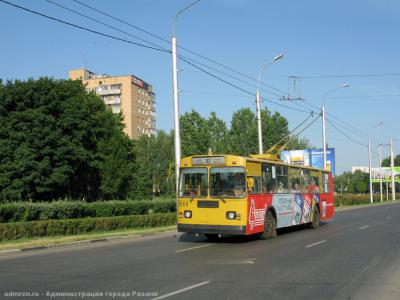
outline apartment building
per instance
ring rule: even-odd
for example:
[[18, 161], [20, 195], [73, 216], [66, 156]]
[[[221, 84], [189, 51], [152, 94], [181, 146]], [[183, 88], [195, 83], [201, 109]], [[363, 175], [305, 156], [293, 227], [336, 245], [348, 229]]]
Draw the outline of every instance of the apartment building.
[[103, 74], [97, 74], [85, 69], [69, 70], [69, 79], [74, 80], [81, 80], [88, 92], [92, 91], [102, 98], [107, 106], [109, 106], [114, 113], [122, 113], [124, 119], [125, 127], [124, 131], [133, 139], [137, 138], [141, 135], [151, 135], [156, 133], [156, 104], [155, 95], [152, 90], [152, 86], [141, 79], [133, 75], [117, 76], [111, 76]]

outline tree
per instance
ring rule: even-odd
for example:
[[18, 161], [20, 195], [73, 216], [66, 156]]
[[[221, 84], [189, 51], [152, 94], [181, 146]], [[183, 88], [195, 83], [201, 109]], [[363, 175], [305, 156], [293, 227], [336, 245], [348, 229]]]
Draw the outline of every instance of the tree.
[[[42, 78], [38, 80], [16, 81], [0, 85], [0, 201], [25, 200], [39, 201], [66, 198], [93, 201], [103, 196], [108, 198], [123, 197], [130, 180], [128, 174], [133, 162], [130, 140], [122, 132], [121, 116], [114, 115], [94, 93], [88, 94], [80, 81], [55, 80], [47, 78]], [[112, 173], [113, 184], [106, 176], [115, 162], [127, 169]], [[119, 154], [110, 156], [110, 152]]]
[[149, 137], [144, 135], [134, 142], [134, 151], [136, 159], [136, 165], [134, 175], [134, 185], [128, 197], [142, 199], [151, 198], [155, 194], [173, 194], [175, 186], [174, 175], [174, 144], [173, 133], [168, 134], [163, 131], [159, 131], [157, 135], [153, 135]]
[[208, 128], [207, 120], [202, 117], [199, 113], [194, 110], [190, 111], [192, 112], [187, 112], [183, 115], [180, 118], [181, 139], [182, 157], [194, 155], [199, 154], [207, 154], [210, 144], [211, 137]]
[[356, 192], [361, 193], [365, 193], [367, 189], [367, 183], [366, 183], [363, 181], [358, 181], [354, 183], [354, 188]]
[[212, 149], [213, 153], [229, 153], [230, 148], [229, 145], [229, 133], [226, 125], [224, 121], [218, 118], [215, 112], [212, 112], [207, 120], [207, 125], [206, 130], [208, 131], [209, 139], [209, 147]]
[[[383, 159], [382, 164], [383, 167], [390, 167], [391, 165], [391, 161], [390, 157], [386, 157], [388, 158]], [[394, 157], [394, 166], [400, 166], [400, 154], [398, 154], [398, 155]]]
[[256, 121], [255, 114], [248, 108], [243, 108], [233, 113], [231, 124], [230, 133], [230, 143], [231, 153], [237, 155], [249, 156], [250, 154], [254, 154], [258, 153], [258, 142]]

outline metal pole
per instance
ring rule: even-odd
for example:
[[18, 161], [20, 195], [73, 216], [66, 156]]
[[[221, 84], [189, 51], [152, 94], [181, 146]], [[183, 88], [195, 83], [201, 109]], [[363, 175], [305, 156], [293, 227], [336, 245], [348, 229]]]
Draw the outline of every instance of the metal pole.
[[386, 183], [386, 200], [387, 202], [389, 198], [388, 193], [389, 195], [389, 186], [387, 181]]
[[[260, 94], [259, 89], [257, 89], [256, 98], [256, 113], [258, 132], [258, 138], [259, 150], [259, 154], [263, 154], [263, 146], [262, 129], [261, 118], [260, 99]], [[260, 81], [260, 76], [259, 79]]]
[[394, 172], [394, 163], [393, 146], [393, 140], [391, 137], [391, 145], [390, 143], [391, 149], [391, 174], [392, 192], [392, 200], [395, 201], [395, 189]]
[[327, 169], [326, 154], [326, 132], [325, 113], [325, 109], [324, 104], [321, 109], [322, 111], [322, 118], [323, 136], [323, 169], [325, 170]]
[[178, 78], [177, 53], [176, 32], [176, 20], [183, 12], [199, 2], [201, 0], [197, 0], [180, 10], [174, 17], [173, 24], [172, 47], [173, 86], [173, 95], [174, 117], [174, 129], [175, 159], [175, 164], [176, 186], [175, 185], [176, 193], [176, 199], [178, 202], [179, 182], [179, 173], [181, 154], [181, 140], [180, 135], [179, 112], [179, 101]]
[[176, 39], [175, 34], [172, 38], [172, 47], [173, 81], [173, 95], [174, 117], [174, 130], [175, 134], [174, 138], [175, 152], [175, 164], [176, 185], [175, 187], [176, 191], [176, 195], [178, 198], [179, 186], [179, 173], [181, 154], [181, 142], [180, 135], [179, 112], [179, 102], [178, 79], [177, 58], [176, 43]]
[[383, 202], [383, 190], [382, 173], [382, 164], [381, 149], [381, 145], [378, 145], [379, 151], [379, 171], [380, 175], [379, 173], [380, 181], [380, 201]]
[[368, 143], [368, 147], [369, 165], [369, 178], [370, 196], [370, 202], [373, 203], [373, 199], [372, 180], [372, 170], [371, 153], [371, 140], [369, 135]]

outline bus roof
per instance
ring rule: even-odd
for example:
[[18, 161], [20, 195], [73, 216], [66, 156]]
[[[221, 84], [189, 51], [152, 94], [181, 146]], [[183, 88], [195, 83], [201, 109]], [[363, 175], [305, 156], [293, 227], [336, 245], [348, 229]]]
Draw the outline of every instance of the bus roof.
[[267, 163], [287, 166], [313, 170], [319, 171], [330, 172], [319, 168], [308, 166], [301, 165], [289, 164], [281, 160], [263, 158], [251, 157], [247, 157], [234, 155], [218, 154], [208, 154], [206, 155], [197, 155], [186, 157], [181, 159], [181, 167], [188, 167], [210, 165], [220, 166], [222, 165], [245, 166], [246, 162], [263, 162]]

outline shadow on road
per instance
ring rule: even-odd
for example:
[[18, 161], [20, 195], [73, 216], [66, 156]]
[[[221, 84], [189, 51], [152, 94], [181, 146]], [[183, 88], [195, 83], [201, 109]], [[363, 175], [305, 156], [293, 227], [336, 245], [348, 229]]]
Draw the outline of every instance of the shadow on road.
[[[247, 243], [255, 241], [260, 239], [259, 235], [255, 234], [246, 236], [222, 236], [218, 238], [213, 239], [209, 239], [203, 234], [195, 234], [185, 233], [180, 236], [178, 241], [184, 243], [223, 243], [227, 244], [234, 243]], [[306, 225], [301, 225], [283, 228], [277, 230], [278, 237], [294, 233], [298, 231], [307, 230], [312, 230]], [[321, 222], [320, 226], [324, 226], [328, 223]]]

